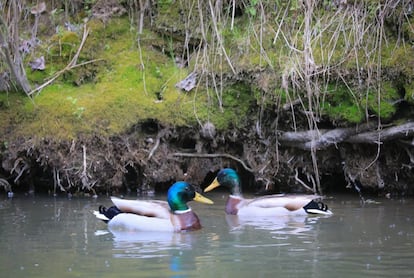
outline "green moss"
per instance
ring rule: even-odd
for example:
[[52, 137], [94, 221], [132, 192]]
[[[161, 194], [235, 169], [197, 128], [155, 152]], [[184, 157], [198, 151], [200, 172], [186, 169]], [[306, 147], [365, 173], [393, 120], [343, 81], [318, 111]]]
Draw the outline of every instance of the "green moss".
[[405, 89], [404, 87], [405, 92], [405, 96], [404, 99], [408, 102], [412, 104], [414, 104], [414, 83], [409, 83], [411, 84], [406, 84]]
[[15, 93], [9, 93], [11, 94], [4, 93], [0, 93], [0, 118], [2, 119], [0, 122], [0, 140], [9, 140], [5, 136], [7, 137], [10, 125], [18, 124], [22, 122], [21, 119], [21, 115], [24, 115], [23, 106], [25, 102], [30, 101], [27, 97], [21, 94]]
[[[131, 23], [128, 19], [124, 18], [114, 18], [107, 24], [102, 23], [102, 21], [96, 19], [92, 20], [87, 24], [90, 29], [90, 35], [94, 38], [101, 41], [104, 40], [116, 40], [120, 38], [122, 40], [134, 34], [135, 34], [135, 30], [134, 25], [131, 25]], [[101, 48], [103, 45], [101, 43]]]
[[340, 121], [346, 121], [352, 123], [360, 123], [364, 120], [364, 116], [359, 106], [349, 103], [343, 103], [345, 104], [340, 104], [336, 106], [331, 106], [329, 105], [324, 107], [324, 109], [329, 117], [331, 119], [335, 122]]
[[40, 85], [40, 84], [44, 83], [45, 79], [49, 76], [50, 76], [50, 71], [43, 71], [35, 70], [33, 71], [28, 69], [26, 70], [28, 79], [31, 84], [36, 84]]
[[384, 47], [382, 53], [383, 69], [389, 72], [402, 73], [406, 77], [410, 77], [414, 76], [414, 47], [407, 47], [403, 45], [399, 46], [391, 45], [387, 45], [387, 47]]
[[[66, 66], [71, 60], [75, 54], [79, 46], [81, 39], [77, 33], [68, 31], [61, 30], [61, 31], [51, 37], [45, 44], [41, 44], [36, 50], [36, 52], [31, 53], [26, 59], [26, 71], [28, 79], [33, 85], [39, 85], [45, 82], [45, 80], [52, 76], [58, 71], [66, 67]], [[41, 71], [33, 70], [28, 66], [28, 62], [38, 58], [42, 55], [45, 59], [46, 70]]]
[[406, 39], [412, 43], [414, 42], [414, 34], [413, 30], [414, 22], [414, 17], [410, 16], [411, 17], [405, 18], [407, 19], [403, 21], [402, 28], [403, 31], [405, 36], [408, 38]]
[[327, 89], [321, 109], [322, 114], [327, 116], [334, 121], [347, 121], [353, 123], [359, 123], [364, 120], [364, 115], [363, 110], [360, 105], [359, 100], [355, 95], [355, 93], [350, 91], [348, 88], [343, 85], [334, 84], [330, 84]]
[[79, 37], [77, 33], [69, 31], [63, 31], [58, 33], [51, 38], [50, 45], [48, 53], [48, 60], [53, 63], [60, 60], [69, 62], [75, 54], [79, 46], [81, 38]]
[[[150, 118], [156, 118], [162, 125], [196, 125], [198, 120], [203, 122], [210, 120], [219, 128], [225, 128], [232, 124], [242, 124], [251, 100], [255, 99], [246, 86], [237, 86], [223, 92], [222, 101], [224, 112], [220, 110], [218, 103], [218, 97], [215, 92], [207, 91], [185, 93], [176, 88], [175, 84], [186, 77], [190, 73], [185, 69], [178, 68], [171, 57], [164, 55], [145, 43], [145, 39], [154, 37], [147, 33], [143, 34], [141, 48], [133, 44], [133, 34], [125, 31], [124, 36], [120, 36], [115, 40], [108, 38], [105, 42], [106, 47], [99, 48], [95, 56], [105, 59], [104, 68], [97, 73], [97, 83], [86, 83], [76, 87], [69, 81], [69, 77], [56, 81], [42, 91], [35, 97], [34, 104], [26, 98], [24, 102], [22, 114], [16, 134], [42, 137], [52, 135], [58, 139], [74, 138], [80, 134], [90, 134], [113, 135], [121, 132], [140, 121]], [[97, 40], [92, 34], [102, 34], [100, 32], [92, 32], [88, 39]]]
[[158, 0], [157, 3], [158, 7], [158, 11], [163, 14], [166, 13], [170, 12], [172, 8], [173, 9], [176, 6], [173, 0]]
[[361, 89], [355, 88], [351, 92], [347, 87], [339, 85], [330, 85], [326, 93], [325, 102], [323, 103], [322, 110], [323, 114], [334, 120], [344, 120], [353, 123], [359, 123], [365, 119], [365, 110], [385, 120], [390, 119], [395, 114], [396, 110], [395, 101], [399, 99], [398, 91], [396, 89], [391, 83], [383, 83], [380, 91], [372, 89], [361, 91]]
[[395, 101], [399, 99], [398, 91], [389, 83], [384, 83], [380, 91], [376, 90], [371, 90], [367, 91], [366, 96], [361, 102], [363, 106], [365, 106], [368, 110], [372, 111], [375, 115], [385, 120], [389, 119], [395, 114], [396, 110]]
[[[190, 22], [189, 26], [197, 26], [199, 22], [198, 17], [198, 12], [194, 12], [193, 7], [188, 1], [180, 1], [178, 2], [170, 0], [163, 0], [158, 2], [158, 13], [155, 19], [155, 23], [160, 30], [164, 30], [168, 32], [174, 33], [181, 30], [185, 30], [185, 23], [183, 15], [184, 14], [190, 15], [185, 20], [189, 20]], [[193, 27], [193, 33], [197, 32]], [[191, 9], [193, 12], [190, 12]], [[188, 4], [189, 6], [185, 6]]]
[[249, 109], [256, 100], [254, 93], [251, 91], [251, 87], [249, 85], [240, 83], [241, 84], [236, 84], [224, 90], [222, 96], [222, 102], [223, 112], [218, 108], [217, 97], [213, 97], [213, 101], [217, 103], [212, 107], [217, 107], [213, 109], [209, 107], [209, 111], [214, 112], [210, 116], [211, 120], [210, 121], [214, 123], [218, 129], [222, 129], [227, 128], [230, 126], [242, 126], [246, 121], [249, 116]]

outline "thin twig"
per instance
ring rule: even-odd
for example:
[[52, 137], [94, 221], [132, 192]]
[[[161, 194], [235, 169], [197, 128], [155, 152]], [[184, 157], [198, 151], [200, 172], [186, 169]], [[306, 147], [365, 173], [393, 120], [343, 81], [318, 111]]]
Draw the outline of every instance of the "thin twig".
[[30, 92], [28, 94], [30, 97], [33, 93], [38, 92], [42, 91], [41, 90], [49, 85], [60, 76], [60, 75], [69, 70], [88, 64], [103, 60], [104, 59], [94, 59], [96, 60], [92, 60], [81, 63], [70, 67], [66, 67], [62, 70], [58, 72], [51, 78], [46, 82], [34, 89]]
[[59, 71], [47, 81], [43, 84], [34, 89], [28, 93], [29, 96], [33, 95], [35, 92], [39, 92], [44, 88], [49, 85], [60, 76], [67, 71], [71, 70], [77, 67], [91, 63], [102, 60], [103, 59], [97, 59], [81, 63], [82, 64], [77, 64], [77, 61], [79, 57], [80, 53], [87, 38], [89, 32], [89, 28], [88, 30], [85, 23], [84, 28], [83, 37], [76, 53], [72, 59], [65, 68]]
[[231, 24], [231, 28], [229, 29], [233, 30], [234, 25], [235, 11], [235, 0], [233, 0], [232, 3], [232, 13]]
[[222, 52], [227, 61], [227, 62], [231, 69], [234, 75], [236, 72], [229, 57], [228, 56], [226, 51], [217, 26], [217, 22], [214, 14], [213, 7], [211, 1], [209, 1], [210, 8], [212, 19], [212, 21], [217, 39], [222, 50]]

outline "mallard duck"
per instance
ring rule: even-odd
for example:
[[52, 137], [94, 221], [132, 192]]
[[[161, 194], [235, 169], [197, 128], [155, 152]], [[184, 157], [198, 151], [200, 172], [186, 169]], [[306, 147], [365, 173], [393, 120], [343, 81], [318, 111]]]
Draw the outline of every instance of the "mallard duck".
[[230, 189], [230, 193], [225, 208], [225, 212], [230, 215], [249, 216], [260, 216], [269, 217], [281, 215], [297, 214], [301, 215], [310, 214], [318, 214], [329, 215], [333, 213], [328, 209], [327, 205], [318, 200], [321, 197], [317, 195], [292, 195], [280, 194], [264, 196], [252, 199], [247, 199], [243, 198], [240, 179], [236, 171], [230, 168], [226, 168], [219, 171], [215, 179], [209, 186], [204, 189], [204, 192], [208, 192], [221, 185]]
[[99, 211], [94, 211], [95, 216], [99, 219], [107, 223], [110, 230], [139, 231], [162, 231], [175, 232], [201, 229], [201, 225], [198, 217], [186, 203], [192, 200], [208, 204], [213, 204], [213, 201], [196, 192], [194, 187], [185, 181], [180, 181], [173, 184], [169, 189], [167, 195], [167, 201], [153, 200], [127, 200], [114, 197], [110, 197], [114, 205], [108, 209], [100, 205]]

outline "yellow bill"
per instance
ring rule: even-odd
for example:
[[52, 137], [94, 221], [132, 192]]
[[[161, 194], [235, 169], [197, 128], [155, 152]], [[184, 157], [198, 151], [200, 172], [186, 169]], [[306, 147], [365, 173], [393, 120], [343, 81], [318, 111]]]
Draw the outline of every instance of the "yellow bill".
[[209, 204], [213, 204], [215, 203], [211, 200], [203, 196], [197, 192], [195, 192], [195, 198], [194, 196], [193, 200], [201, 203]]
[[220, 184], [217, 179], [216, 177], [213, 182], [207, 187], [204, 190], [204, 192], [208, 192], [220, 186]]

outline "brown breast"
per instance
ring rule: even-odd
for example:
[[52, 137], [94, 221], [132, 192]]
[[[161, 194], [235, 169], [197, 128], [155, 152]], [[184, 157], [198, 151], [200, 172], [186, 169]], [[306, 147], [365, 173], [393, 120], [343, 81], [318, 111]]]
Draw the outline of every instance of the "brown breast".
[[177, 231], [181, 231], [186, 230], [190, 231], [195, 230], [201, 229], [201, 225], [198, 217], [194, 212], [190, 211], [187, 212], [182, 214], [172, 214], [172, 222]]
[[243, 200], [236, 198], [232, 198], [230, 195], [226, 203], [225, 210], [226, 213], [232, 215], [237, 215], [238, 211], [237, 205]]

